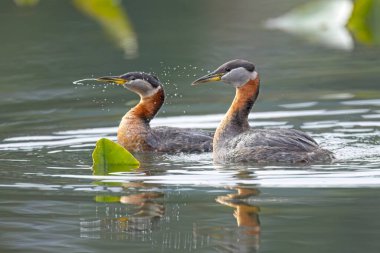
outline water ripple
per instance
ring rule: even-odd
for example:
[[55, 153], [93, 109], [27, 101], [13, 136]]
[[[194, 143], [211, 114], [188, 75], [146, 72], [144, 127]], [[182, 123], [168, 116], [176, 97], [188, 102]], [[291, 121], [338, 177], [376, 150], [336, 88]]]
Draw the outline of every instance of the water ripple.
[[[100, 128], [80, 129], [55, 132], [51, 135], [10, 137], [5, 139], [0, 143], [0, 150], [31, 150], [44, 148], [53, 149], [60, 147], [78, 148], [93, 147], [95, 142], [102, 137], [107, 137], [113, 140], [116, 139], [115, 135], [117, 131], [117, 127]], [[286, 121], [276, 121], [273, 119], [286, 118], [291, 118], [311, 116], [323, 116], [346, 115], [361, 114], [369, 112], [369, 109], [346, 109], [342, 110], [308, 110], [286, 111], [260, 112], [255, 112], [249, 116], [250, 124], [254, 127], [265, 127], [288, 128], [293, 127]], [[224, 114], [210, 114], [212, 115], [184, 116], [179, 116], [160, 118], [154, 119], [151, 124], [153, 127], [162, 125], [174, 127], [212, 129], [216, 128]], [[354, 121], [350, 122], [330, 121], [320, 121], [316, 122], [306, 122], [300, 128], [309, 129], [316, 129], [340, 127], [352, 127], [356, 126], [365, 127], [375, 127], [380, 126], [380, 122], [376, 121]], [[269, 121], [258, 121], [261, 119], [272, 119]]]
[[[247, 168], [243, 170], [231, 167], [230, 170], [222, 169], [194, 169], [190, 170], [184, 169], [170, 169], [161, 174], [155, 175], [147, 175], [143, 173], [117, 173], [105, 176], [62, 174], [57, 174], [39, 173], [34, 175], [41, 177], [81, 179], [106, 185], [110, 183], [109, 187], [100, 186], [88, 184], [86, 185], [51, 185], [24, 183], [8, 184], [2, 184], [0, 187], [13, 188], [36, 188], [45, 190], [72, 189], [78, 191], [107, 191], [120, 192], [124, 189], [113, 184], [118, 183], [123, 184], [131, 182], [138, 182], [146, 184], [151, 184], [202, 187], [208, 186], [215, 187], [254, 186], [261, 187], [282, 188], [287, 187], [314, 188], [347, 187], [351, 188], [362, 187], [380, 187], [380, 169], [378, 169], [379, 161], [369, 169], [362, 166], [360, 169], [349, 169], [349, 165], [337, 164], [336, 167], [330, 165], [330, 169], [319, 166], [294, 168], [274, 166], [265, 167], [261, 169], [255, 168]], [[243, 171], [249, 174], [248, 178], [241, 175]], [[350, 166], [355, 167], [355, 163]]]

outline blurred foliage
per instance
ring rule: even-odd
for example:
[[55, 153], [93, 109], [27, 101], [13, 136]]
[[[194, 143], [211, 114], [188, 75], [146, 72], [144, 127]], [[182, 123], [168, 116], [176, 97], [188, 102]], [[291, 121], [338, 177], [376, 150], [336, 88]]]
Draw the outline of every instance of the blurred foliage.
[[95, 148], [92, 155], [93, 161], [93, 175], [106, 175], [110, 173], [121, 172], [126, 172], [133, 171], [138, 168], [140, 164], [138, 160], [129, 152], [124, 148], [118, 144], [106, 138], [101, 138], [103, 139], [98, 140]]
[[274, 29], [278, 29], [301, 36], [313, 42], [337, 49], [352, 50], [354, 47], [352, 36], [348, 32], [348, 30], [352, 32], [356, 40], [360, 43], [369, 45], [380, 44], [380, 0], [357, 0], [353, 2], [349, 0], [321, 0], [308, 2], [297, 7], [279, 17], [267, 20], [265, 24], [267, 28]]
[[[295, 8], [284, 15], [274, 19], [270, 19], [266, 21], [266, 26], [269, 28], [279, 29], [307, 37], [309, 40], [332, 47], [344, 49], [351, 49], [349, 40], [345, 34], [341, 31], [336, 30], [332, 33], [326, 33], [326, 28], [331, 27], [337, 27], [347, 24], [348, 29], [354, 34], [356, 40], [361, 43], [369, 45], [380, 44], [380, 0], [358, 0], [354, 1], [354, 7], [351, 15], [347, 18], [344, 13], [348, 5], [352, 5], [351, 0], [322, 0], [308, 2]], [[122, 6], [122, 2], [117, 0], [73, 0], [74, 5], [78, 10], [92, 18], [100, 24], [110, 37], [124, 52], [125, 57], [130, 59], [138, 57], [138, 45], [137, 36], [129, 19], [127, 14]], [[38, 4], [41, 0], [14, 0], [15, 4], [22, 7], [34, 6]]]
[[118, 45], [124, 51], [126, 58], [133, 58], [137, 57], [138, 51], [137, 36], [134, 31], [131, 23], [126, 13], [122, 8], [121, 1], [109, 0], [74, 0], [73, 2], [77, 9], [89, 16], [101, 24], [103, 28], [109, 35]]
[[15, 4], [18, 6], [25, 7], [34, 6], [38, 4], [39, 2], [39, 0], [14, 0]]
[[268, 29], [278, 29], [301, 37], [312, 43], [323, 45], [327, 47], [344, 50], [352, 50], [354, 46], [353, 40], [345, 26], [352, 12], [353, 6], [352, 2], [348, 0], [322, 0], [318, 1], [313, 1], [302, 4], [296, 7], [283, 15], [276, 18], [268, 19], [265, 24]]
[[366, 44], [380, 44], [380, 0], [356, 0], [355, 2], [353, 11], [348, 23], [348, 27], [353, 33], [356, 39], [360, 42]]

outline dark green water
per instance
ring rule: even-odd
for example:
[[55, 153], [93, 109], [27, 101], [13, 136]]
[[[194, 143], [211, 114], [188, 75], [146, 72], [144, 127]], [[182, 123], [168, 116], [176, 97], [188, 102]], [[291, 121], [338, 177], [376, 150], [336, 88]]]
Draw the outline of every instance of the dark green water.
[[[265, 22], [307, 2], [299, 0], [216, 1], [77, 1], [40, 0], [32, 6], [25, 6], [25, 1], [0, 1], [0, 8], [0, 162], [0, 252], [351, 252], [379, 252], [380, 168], [380, 46], [363, 42], [347, 30], [345, 43], [332, 47], [320, 42], [308, 34], [295, 34], [265, 28]], [[214, 129], [231, 102], [234, 92], [230, 87], [219, 84], [190, 87], [191, 81], [233, 58], [245, 58], [256, 63], [262, 81], [260, 97], [251, 115], [250, 122], [253, 127], [294, 127], [310, 133], [322, 146], [335, 152], [338, 161], [331, 165], [296, 167], [247, 165], [222, 167], [212, 165], [211, 154], [191, 155], [139, 155], [142, 165], [140, 170], [134, 173], [100, 177], [91, 176], [91, 154], [95, 141], [104, 136], [115, 140], [116, 128], [122, 115], [137, 102], [137, 96], [119, 87], [95, 85], [75, 85], [71, 83], [79, 79], [138, 70], [156, 73], [164, 83], [168, 96], [164, 107], [151, 124]]]

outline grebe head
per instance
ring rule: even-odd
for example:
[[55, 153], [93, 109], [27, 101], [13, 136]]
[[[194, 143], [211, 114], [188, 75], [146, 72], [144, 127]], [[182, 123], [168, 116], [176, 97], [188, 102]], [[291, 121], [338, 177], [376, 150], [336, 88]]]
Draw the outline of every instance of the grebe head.
[[237, 59], [225, 63], [212, 72], [194, 81], [191, 85], [196, 85], [202, 83], [218, 81], [221, 81], [237, 88], [242, 86], [250, 80], [254, 80], [258, 78], [258, 74], [255, 69], [255, 65], [252, 63], [245, 60]]
[[122, 85], [129, 90], [138, 94], [143, 98], [152, 96], [161, 89], [162, 89], [162, 85], [158, 78], [154, 75], [142, 72], [129, 72], [119, 76], [106, 76], [97, 78], [97, 81], [101, 81], [105, 82], [114, 83], [118, 85]]

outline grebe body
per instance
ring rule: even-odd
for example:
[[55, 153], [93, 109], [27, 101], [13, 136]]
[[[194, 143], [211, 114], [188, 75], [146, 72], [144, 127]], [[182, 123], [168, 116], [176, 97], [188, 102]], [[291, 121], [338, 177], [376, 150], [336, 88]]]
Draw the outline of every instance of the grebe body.
[[213, 132], [196, 129], [168, 127], [150, 127], [150, 122], [155, 116], [163, 104], [165, 99], [164, 88], [156, 76], [142, 72], [132, 72], [119, 76], [107, 76], [98, 78], [97, 81], [109, 82], [121, 85], [140, 96], [140, 102], [126, 113], [120, 122], [117, 134], [118, 143], [130, 151], [135, 152], [155, 152], [170, 153], [187, 152], [191, 153], [206, 152], [212, 151], [212, 144]]
[[248, 121], [248, 116], [259, 94], [260, 79], [253, 63], [243, 60], [233, 60], [222, 65], [213, 72], [194, 81], [193, 85], [209, 82], [218, 81], [222, 81], [236, 88], [236, 92], [235, 97], [229, 109], [216, 130], [213, 141], [213, 160], [218, 163], [239, 162], [268, 163], [322, 163], [331, 162], [334, 157], [332, 152], [321, 148], [314, 139], [307, 134], [301, 131], [293, 129], [262, 129], [250, 128]]

